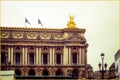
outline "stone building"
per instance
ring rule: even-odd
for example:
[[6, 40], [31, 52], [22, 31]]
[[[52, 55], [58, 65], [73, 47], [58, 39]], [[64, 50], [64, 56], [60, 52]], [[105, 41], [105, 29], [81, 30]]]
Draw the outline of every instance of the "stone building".
[[93, 68], [90, 64], [87, 64], [86, 69], [87, 70], [86, 73], [86, 78], [89, 79], [93, 79], [94, 77], [93, 73], [94, 75]]
[[119, 78], [120, 80], [120, 49], [116, 52], [115, 57], [115, 72], [116, 78]]
[[87, 49], [88, 45], [86, 42], [85, 36], [84, 35], [86, 30], [85, 29], [77, 28], [75, 23], [74, 21], [74, 17], [72, 16], [70, 16], [70, 20], [67, 25], [68, 26], [67, 28], [59, 29], [39, 28], [30, 28], [10, 27], [2, 27], [1, 25], [1, 70], [8, 70], [6, 69], [14, 70], [16, 75], [27, 76], [31, 75], [34, 76], [71, 76], [74, 78], [82, 78], [87, 76], [85, 74], [86, 70], [85, 70], [87, 63]]
[[110, 67], [109, 68], [109, 79], [115, 79], [116, 78], [115, 73], [115, 63], [112, 63]]

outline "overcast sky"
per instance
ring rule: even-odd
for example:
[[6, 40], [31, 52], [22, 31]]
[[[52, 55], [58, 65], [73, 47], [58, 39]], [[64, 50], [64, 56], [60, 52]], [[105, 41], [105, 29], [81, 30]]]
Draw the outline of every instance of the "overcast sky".
[[[93, 66], [94, 70], [98, 70], [98, 63], [101, 62], [101, 58], [100, 55], [102, 52], [105, 53], [105, 62], [107, 62], [109, 69], [110, 65], [114, 62], [114, 56], [117, 51], [119, 48], [119, 6], [118, 1], [2, 1], [1, 6], [1, 26], [16, 27], [25, 27], [25, 19], [26, 17], [31, 24], [32, 25], [27, 25], [27, 27], [31, 27], [50, 28], [64, 28], [68, 27], [66, 26], [69, 19], [69, 14], [74, 15], [75, 15], [75, 19], [76, 25], [78, 28], [85, 28], [86, 30], [85, 36], [89, 45], [87, 55], [88, 53], [88, 64], [90, 64]], [[38, 18], [40, 19], [43, 25], [43, 26], [38, 25], [37, 22]]]

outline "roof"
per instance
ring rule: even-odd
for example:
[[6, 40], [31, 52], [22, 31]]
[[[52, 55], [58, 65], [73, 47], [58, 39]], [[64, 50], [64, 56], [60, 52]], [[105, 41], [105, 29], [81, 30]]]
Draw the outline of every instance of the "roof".
[[119, 48], [115, 55], [115, 60], [118, 60], [116, 59], [120, 58], [120, 50]]
[[88, 63], [86, 68], [89, 69], [93, 69], [93, 67], [89, 64]]
[[66, 31], [64, 32], [68, 31], [66, 32], [71, 31], [78, 31], [82, 33], [85, 33], [87, 31], [83, 28], [76, 28], [78, 27], [74, 28], [65, 28], [59, 29], [61, 28], [57, 29], [59, 28], [37, 28], [23, 27], [6, 27], [0, 26], [0, 29], [3, 30], [12, 30], [16, 31], [14, 30], [25, 31], [48, 31], [46, 32], [51, 31], [62, 32]]

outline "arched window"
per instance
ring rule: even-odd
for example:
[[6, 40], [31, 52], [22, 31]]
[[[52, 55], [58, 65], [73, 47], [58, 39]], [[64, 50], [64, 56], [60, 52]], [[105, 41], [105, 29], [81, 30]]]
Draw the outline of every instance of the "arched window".
[[30, 50], [34, 50], [34, 47], [30, 47]]
[[20, 47], [18, 46], [17, 45], [16, 50], [20, 50]]
[[63, 73], [61, 69], [58, 69], [56, 72], [56, 76], [63, 76]]
[[14, 54], [15, 58], [15, 64], [20, 64], [21, 58], [21, 54], [18, 52]]
[[48, 60], [49, 62], [48, 58], [48, 56], [49, 58], [48, 53], [43, 53], [42, 57], [43, 55], [43, 64], [48, 64]]
[[35, 73], [34, 69], [30, 69], [28, 73], [28, 75], [34, 76], [35, 74]]
[[73, 46], [73, 50], [76, 50], [78, 48], [74, 47]]
[[72, 72], [72, 78], [78, 78], [78, 70], [76, 69], [75, 68]]
[[56, 55], [56, 64], [61, 64], [62, 62], [62, 54], [58, 53]]
[[77, 64], [77, 53], [72, 53], [72, 60], [73, 64]]
[[43, 50], [47, 50], [47, 47], [44, 47]]
[[57, 47], [57, 50], [60, 50], [60, 47]]
[[16, 69], [15, 72], [16, 75], [21, 75], [21, 71], [18, 69]]
[[6, 52], [1, 52], [1, 64], [7, 64], [7, 56], [8, 56]]
[[46, 69], [44, 69], [42, 75], [44, 76], [48, 76], [49, 74], [48, 70]]
[[33, 65], [35, 61], [35, 54], [33, 53], [29, 53], [29, 64]]

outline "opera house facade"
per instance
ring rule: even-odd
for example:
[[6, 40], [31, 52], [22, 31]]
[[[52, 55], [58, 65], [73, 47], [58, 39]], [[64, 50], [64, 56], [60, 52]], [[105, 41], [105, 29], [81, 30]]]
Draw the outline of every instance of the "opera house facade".
[[72, 20], [75, 18], [71, 17], [70, 16], [70, 21], [68, 21], [67, 26], [67, 28], [59, 29], [39, 28], [31, 28], [23, 27], [25, 28], [17, 27], [5, 27], [1, 26], [1, 70], [14, 70], [16, 75], [27, 76], [31, 75], [34, 76], [70, 76], [76, 78], [82, 78], [86, 77], [86, 73], [87, 57], [87, 49], [88, 45], [85, 38], [85, 34], [86, 30], [81, 28], [77, 28], [75, 22]]

